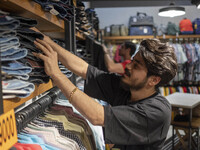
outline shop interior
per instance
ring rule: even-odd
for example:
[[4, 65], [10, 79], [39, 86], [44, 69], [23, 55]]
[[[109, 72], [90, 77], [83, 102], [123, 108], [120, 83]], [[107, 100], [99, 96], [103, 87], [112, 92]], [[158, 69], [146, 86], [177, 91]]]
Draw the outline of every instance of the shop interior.
[[[15, 149], [20, 149], [26, 144], [34, 145], [31, 149], [47, 149], [52, 150], [56, 149], [93, 150], [116, 150], [110, 145], [105, 143], [104, 138], [104, 132], [102, 127], [92, 125], [81, 113], [77, 111], [51, 79], [45, 72], [43, 62], [34, 56], [32, 52], [40, 52], [34, 45], [35, 38], [44, 39], [43, 34], [49, 36], [52, 40], [63, 48], [79, 57], [91, 65], [96, 67], [108, 73], [108, 69], [104, 61], [105, 58], [102, 44], [105, 44], [108, 49], [109, 57], [116, 63], [124, 62], [124, 58], [119, 55], [120, 45], [126, 41], [134, 43], [138, 50], [141, 42], [146, 39], [158, 39], [162, 42], [167, 42], [174, 48], [177, 56], [178, 67], [176, 76], [166, 85], [159, 87], [159, 93], [167, 99], [171, 105], [171, 120], [169, 130], [162, 150], [200, 150], [200, 44], [200, 7], [198, 10], [199, 0], [127, 0], [123, 1], [117, 0], [110, 0], [106, 1], [98, 0], [0, 0], [0, 42], [1, 60], [0, 66], [1, 70], [0, 79], [2, 83], [0, 86], [0, 150]], [[86, 81], [69, 70], [60, 62], [58, 62], [59, 69], [79, 90], [84, 91], [84, 83]], [[107, 105], [103, 100], [97, 99], [93, 99], [102, 105]], [[33, 28], [37, 28], [40, 32], [36, 32]], [[172, 13], [168, 12], [173, 9]], [[176, 14], [178, 10], [180, 14]]]

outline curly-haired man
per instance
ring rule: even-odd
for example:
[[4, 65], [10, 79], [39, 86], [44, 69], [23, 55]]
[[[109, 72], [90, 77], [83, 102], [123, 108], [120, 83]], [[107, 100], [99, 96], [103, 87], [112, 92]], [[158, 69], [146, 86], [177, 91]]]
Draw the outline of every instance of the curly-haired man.
[[[171, 116], [171, 106], [167, 100], [157, 92], [157, 87], [167, 83], [176, 75], [177, 67], [176, 57], [173, 49], [174, 48], [165, 43], [161, 43], [158, 39], [151, 39], [143, 40], [140, 45], [139, 50], [130, 63], [126, 65], [125, 73], [122, 77], [115, 74], [103, 72], [85, 62], [81, 59], [60, 47], [49, 38], [45, 36], [44, 40], [36, 40], [35, 45], [45, 53], [43, 54], [34, 54], [44, 61], [46, 73], [50, 76], [54, 82], [62, 91], [74, 107], [88, 119], [93, 125], [102, 125], [105, 129], [105, 143], [115, 144], [115, 147], [124, 150], [161, 150], [167, 135], [170, 124]], [[57, 63], [57, 56], [60, 61], [69, 69], [78, 75], [86, 79], [85, 84], [85, 93], [77, 89], [71, 82], [59, 69]], [[94, 97], [108, 102], [110, 105], [106, 106], [102, 106], [90, 97]]]

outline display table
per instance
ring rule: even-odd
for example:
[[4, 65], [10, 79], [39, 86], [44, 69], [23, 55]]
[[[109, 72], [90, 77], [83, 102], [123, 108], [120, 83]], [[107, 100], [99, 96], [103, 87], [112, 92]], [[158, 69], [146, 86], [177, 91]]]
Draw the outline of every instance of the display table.
[[[173, 140], [173, 148], [174, 146], [174, 127], [177, 126], [190, 129], [189, 130], [188, 137], [188, 146], [189, 150], [191, 149], [192, 132], [192, 128], [199, 128], [200, 124], [200, 122], [197, 122], [196, 120], [200, 120], [195, 118], [195, 122], [193, 121], [194, 119], [192, 117], [192, 110], [197, 106], [200, 104], [200, 95], [196, 94], [182, 93], [177, 93], [177, 92], [170, 95], [166, 96], [167, 100], [170, 102], [171, 106], [175, 108], [179, 108], [188, 109], [189, 111], [189, 121], [187, 122], [178, 122], [172, 121], [173, 131], [172, 130]], [[198, 140], [197, 142], [197, 148], [198, 146]], [[199, 136], [198, 137], [199, 139]]]

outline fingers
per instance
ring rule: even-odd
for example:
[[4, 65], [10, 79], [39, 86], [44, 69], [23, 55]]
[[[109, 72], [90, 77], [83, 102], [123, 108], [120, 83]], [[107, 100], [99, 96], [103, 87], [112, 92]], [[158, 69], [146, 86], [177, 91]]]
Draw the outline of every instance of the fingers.
[[[36, 43], [37, 42], [44, 46], [47, 50], [51, 52], [52, 51], [54, 51], [50, 45], [45, 41], [44, 40], [36, 39]], [[35, 44], [35, 41], [34, 42]]]
[[29, 29], [31, 29], [42, 34], [44, 34], [40, 32], [37, 28], [33, 27], [31, 28]]
[[34, 41], [35, 46], [39, 49], [46, 55], [48, 56], [49, 55], [49, 51], [41, 44], [36, 41]]
[[44, 61], [47, 57], [44, 55], [40, 53], [38, 53], [32, 52], [34, 56], [43, 60]]

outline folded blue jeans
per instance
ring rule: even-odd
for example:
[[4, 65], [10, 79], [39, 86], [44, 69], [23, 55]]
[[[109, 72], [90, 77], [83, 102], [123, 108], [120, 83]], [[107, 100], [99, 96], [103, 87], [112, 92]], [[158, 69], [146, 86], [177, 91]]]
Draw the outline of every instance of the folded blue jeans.
[[31, 42], [27, 39], [19, 36], [18, 38], [19, 38], [20, 43], [21, 47], [23, 47], [29, 49], [31, 53], [32, 52], [41, 53], [41, 50], [37, 49], [34, 44], [30, 44], [33, 42]]
[[28, 52], [26, 58], [30, 59], [34, 61], [40, 62], [44, 62], [42, 60], [36, 57], [28, 50]]
[[48, 77], [44, 77], [40, 78], [42, 77], [39, 77], [35, 76], [37, 77], [31, 76], [30, 75], [28, 81], [33, 83], [36, 84], [48, 83], [50, 78]]
[[20, 26], [17, 28], [26, 28], [35, 27], [37, 24], [37, 20], [31, 18], [27, 18], [19, 16], [11, 16], [20, 22]]
[[17, 37], [13, 36], [9, 37], [6, 37], [0, 38], [0, 51], [2, 52], [6, 51], [11, 48], [18, 47], [20, 45], [19, 40]]
[[49, 0], [55, 3], [61, 4], [59, 3], [64, 4], [69, 4], [70, 1], [68, 0]]
[[19, 27], [20, 23], [19, 21], [15, 19], [10, 16], [4, 15], [0, 15], [0, 31], [13, 30], [17, 29]]
[[29, 78], [29, 75], [28, 74], [24, 74], [22, 75], [14, 75], [15, 78], [21, 80], [25, 80], [26, 82]]
[[0, 31], [0, 37], [2, 38], [7, 37], [16, 36], [16, 30], [6, 30], [4, 31]]
[[16, 48], [12, 48], [6, 51], [1, 53], [1, 61], [8, 61], [17, 60], [23, 58], [27, 56], [27, 49], [23, 48], [19, 48], [15, 49]]
[[[33, 0], [37, 3], [39, 3], [44, 10], [49, 12], [54, 15], [58, 16], [63, 19], [66, 19], [67, 17], [67, 12], [65, 8], [63, 7], [61, 6], [63, 5], [59, 5], [59, 3], [54, 2], [47, 0]], [[64, 0], [59, 2], [62, 2], [62, 4], [65, 4], [65, 1]]]
[[30, 73], [32, 70], [32, 68], [28, 66], [26, 66], [23, 64], [17, 61], [12, 61], [10, 62], [2, 63], [1, 70], [2, 68], [2, 72], [3, 71], [10, 75], [21, 75]]
[[43, 40], [44, 36], [40, 33], [33, 30], [26, 28], [21, 29], [23, 28], [17, 30], [17, 36], [19, 36], [26, 39], [32, 43], [36, 40], [36, 38]]
[[2, 88], [8, 90], [24, 90], [28, 92], [25, 94], [17, 94], [18, 97], [27, 97], [34, 91], [35, 87], [33, 83], [28, 82], [16, 79], [14, 79], [10, 80], [2, 81]]

